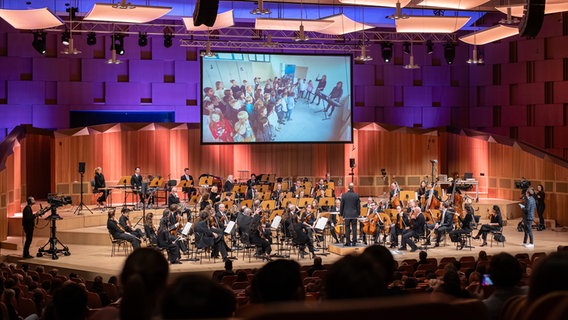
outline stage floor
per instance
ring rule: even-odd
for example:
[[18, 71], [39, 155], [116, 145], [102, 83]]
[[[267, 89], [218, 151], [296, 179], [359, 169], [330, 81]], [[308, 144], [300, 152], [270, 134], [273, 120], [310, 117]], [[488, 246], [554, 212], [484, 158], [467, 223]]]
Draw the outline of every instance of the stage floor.
[[[111, 258], [111, 245], [105, 225], [99, 225], [79, 227], [60, 231], [58, 226], [58, 238], [69, 247], [71, 256], [61, 256], [56, 260], [52, 260], [50, 256], [36, 257], [29, 259], [22, 259], [23, 236], [11, 235], [3, 244], [0, 252], [1, 260], [11, 263], [16, 262], [20, 263], [25, 262], [31, 265], [43, 265], [48, 267], [57, 268], [62, 272], [77, 272], [87, 279], [91, 280], [97, 275], [102, 275], [106, 281], [111, 275], [119, 275], [126, 257], [120, 252]], [[490, 255], [505, 251], [512, 254], [556, 251], [557, 245], [568, 245], [568, 233], [566, 228], [548, 228], [544, 231], [534, 231], [535, 241], [535, 249], [528, 249], [521, 246], [523, 233], [517, 231], [516, 226], [520, 219], [509, 219], [503, 233], [506, 237], [505, 247], [497, 246], [495, 240], [492, 247], [479, 247], [481, 240], [472, 240], [473, 249], [458, 250], [449, 240], [446, 246], [435, 248], [429, 246], [428, 257], [440, 258], [450, 256], [456, 257], [467, 256], [477, 256], [480, 250], [484, 250]], [[185, 273], [192, 272], [202, 273], [209, 276], [215, 270], [223, 269], [223, 263], [218, 258], [216, 262], [206, 259], [198, 262], [182, 260], [182, 264], [170, 266], [172, 277]], [[80, 216], [74, 216], [71, 211], [60, 210], [59, 214], [72, 225], [81, 225], [74, 219], [105, 221], [106, 213], [97, 210]], [[260, 267], [266, 262], [259, 260], [242, 259], [242, 255], [238, 252], [239, 256], [234, 262], [234, 269]], [[341, 254], [331, 253], [327, 250], [321, 250], [317, 253], [330, 253], [326, 256], [321, 256], [325, 264], [332, 263], [340, 258], [342, 254], [349, 253], [338, 249], [348, 249], [338, 245], [330, 250]], [[401, 261], [405, 259], [418, 259], [418, 252], [391, 250], [396, 260]], [[48, 241], [48, 236], [35, 236], [30, 251], [34, 256], [38, 249]], [[313, 261], [309, 258], [299, 259], [297, 255], [292, 254], [291, 258], [297, 260], [302, 265], [311, 265]], [[163, 209], [153, 210], [155, 219], [159, 218]], [[136, 222], [136, 217], [142, 212], [132, 212], [131, 221]], [[365, 248], [362, 244], [355, 248], [360, 252]], [[480, 209], [482, 217], [482, 224], [487, 218]], [[277, 251], [274, 244], [273, 253]]]

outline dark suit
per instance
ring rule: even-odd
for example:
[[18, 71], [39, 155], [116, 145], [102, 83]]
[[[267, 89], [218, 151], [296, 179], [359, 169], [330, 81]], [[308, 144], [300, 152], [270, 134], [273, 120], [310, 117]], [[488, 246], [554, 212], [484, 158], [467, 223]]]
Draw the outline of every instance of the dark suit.
[[[223, 260], [227, 260], [227, 247], [224, 241], [222, 231], [214, 228], [210, 228], [206, 221], [201, 220], [195, 224], [194, 229], [196, 237], [196, 245], [198, 249], [208, 248], [208, 247], [213, 249], [213, 252], [220, 252]], [[215, 239], [214, 233], [218, 235]]]
[[99, 191], [100, 188], [105, 188], [106, 184], [104, 176], [102, 173], [95, 173], [94, 180], [94, 192], [101, 192], [101, 196], [97, 199], [97, 202], [101, 203], [106, 201], [106, 200], [109, 190], [101, 190]]
[[186, 187], [182, 188], [182, 192], [188, 194], [188, 196], [194, 193], [195, 193], [195, 188], [193, 188], [194, 184], [194, 181], [192, 176], [190, 175], [185, 175], [185, 174], [180, 177], [181, 182], [182, 181], [191, 181], [191, 186], [193, 186], [188, 188]]
[[435, 230], [436, 238], [436, 243], [439, 244], [440, 240], [442, 234], [452, 231], [453, 227], [453, 224], [454, 210], [450, 209], [445, 209], [442, 213], [440, 218], [440, 222], [439, 228]]
[[142, 180], [143, 180], [141, 175], [137, 175], [135, 174], [131, 176], [131, 184], [133, 191], [134, 194], [138, 195], [140, 200], [143, 200], [144, 198], [143, 194], [141, 193], [142, 189]]
[[304, 252], [306, 245], [310, 253], [314, 254], [315, 250], [314, 251], [313, 241], [311, 237], [309, 236], [308, 227], [301, 222], [292, 222], [293, 234], [293, 242], [298, 245], [301, 253]]
[[141, 242], [138, 238], [131, 234], [126, 232], [121, 228], [116, 220], [112, 219], [108, 219], [107, 222], [107, 228], [114, 239], [120, 239], [125, 240], [131, 243], [134, 250], [135, 249], [140, 248], [140, 244]]
[[[350, 190], [341, 196], [340, 215], [344, 218], [346, 231], [346, 245], [355, 245], [357, 242], [357, 219], [360, 215], [360, 200], [359, 195], [352, 190]], [[351, 241], [350, 238], [351, 232], [353, 234]]]
[[170, 193], [168, 197], [168, 206], [169, 206], [173, 204], [179, 204], [180, 202], [180, 198], [176, 195], [178, 194]]
[[130, 233], [138, 238], [142, 238], [144, 236], [141, 230], [139, 229], [134, 230], [128, 225], [129, 219], [129, 218], [124, 215], [121, 215], [119, 219], [119, 223], [122, 228], [123, 229], [127, 232]]
[[23, 257], [29, 256], [29, 248], [31, 244], [33, 238], [33, 234], [35, 225], [36, 215], [34, 214], [30, 205], [26, 205], [23, 211], [22, 220], [22, 224], [25, 234], [26, 238], [23, 251]]
[[473, 209], [466, 211], [466, 215], [464, 219], [462, 221], [461, 217], [457, 217], [461, 223], [461, 229], [455, 230], [450, 232], [449, 235], [453, 242], [457, 242], [460, 240], [460, 236], [463, 234], [467, 234], [471, 233], [472, 229], [473, 229], [472, 224], [474, 220], [474, 214]]
[[412, 223], [412, 228], [405, 231], [402, 238], [402, 248], [406, 248], [407, 244], [411, 247], [413, 251], [417, 250], [417, 246], [411, 238], [418, 237], [424, 233], [425, 220], [424, 216], [421, 212], [415, 219]]
[[158, 232], [157, 243], [158, 247], [166, 249], [168, 254], [168, 259], [171, 263], [175, 263], [179, 261], [180, 257], [180, 251], [178, 247], [174, 242], [176, 238], [172, 236], [167, 228], [160, 228]]
[[228, 180], [226, 180], [223, 187], [223, 192], [232, 192], [234, 187], [234, 185], [232, 181]]
[[257, 191], [250, 187], [249, 187], [246, 193], [245, 198], [247, 200], [253, 200], [257, 193]]

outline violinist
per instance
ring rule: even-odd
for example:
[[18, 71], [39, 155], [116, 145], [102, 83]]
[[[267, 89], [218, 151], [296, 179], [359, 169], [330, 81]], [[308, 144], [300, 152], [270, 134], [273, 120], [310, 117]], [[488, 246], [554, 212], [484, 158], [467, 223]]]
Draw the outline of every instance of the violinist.
[[481, 236], [483, 240], [481, 247], [486, 246], [487, 244], [487, 234], [493, 231], [500, 231], [503, 225], [503, 221], [501, 211], [499, 206], [494, 205], [490, 214], [489, 215], [490, 223], [482, 225], [479, 230], [476, 236], [472, 238], [478, 240]]
[[209, 224], [209, 212], [203, 211], [200, 214], [200, 221], [197, 222], [194, 227], [194, 231], [196, 236], [196, 245], [198, 249], [208, 248], [212, 248], [212, 255], [214, 258], [219, 251], [224, 262], [228, 259], [227, 252], [227, 246], [224, 240], [223, 231], [219, 229], [211, 227]]
[[305, 250], [306, 246], [311, 254], [312, 259], [315, 258], [315, 251], [312, 238], [309, 234], [310, 228], [306, 226], [306, 224], [301, 221], [299, 216], [295, 215], [294, 217], [290, 215], [291, 222], [290, 226], [291, 228], [290, 232], [293, 237], [293, 242], [299, 246], [299, 253], [301, 258], [304, 258], [306, 254]]
[[225, 229], [228, 222], [227, 210], [224, 204], [220, 203], [217, 208], [217, 210], [215, 213], [215, 218], [217, 225], [220, 229]]
[[434, 232], [436, 236], [436, 240], [435, 247], [439, 247], [440, 240], [442, 235], [453, 230], [453, 218], [455, 213], [453, 209], [446, 203], [442, 202], [440, 206], [441, 215], [439, 221], [437, 221], [433, 228]]
[[463, 220], [456, 212], [458, 219], [461, 224], [461, 228], [451, 231], [449, 235], [453, 242], [460, 242], [459, 250], [463, 249], [466, 243], [466, 239], [461, 239], [461, 234], [467, 234], [471, 233], [473, 229], [474, 213], [474, 209], [470, 203], [466, 203], [465, 207], [466, 211], [466, 215]]
[[308, 236], [311, 238], [313, 234], [313, 227], [315, 223], [315, 215], [313, 209], [312, 204], [307, 204], [305, 210], [301, 213], [300, 220], [307, 228]]
[[144, 230], [147, 237], [151, 245], [157, 245], [157, 231], [153, 223], [153, 212], [148, 212], [145, 217]]
[[119, 219], [119, 223], [122, 228], [127, 232], [135, 236], [140, 239], [144, 237], [144, 236], [143, 232], [139, 229], [133, 229], [131, 223], [129, 219], [129, 214], [131, 210], [125, 207], [121, 211], [121, 216]]
[[[180, 208], [181, 201], [177, 192], [177, 187], [173, 186], [168, 197], [168, 206], [174, 205], [172, 204], [178, 205], [178, 208]], [[184, 213], [188, 214], [188, 220], [189, 218], [189, 209], [185, 209], [181, 212], [182, 216]]]
[[261, 218], [262, 216], [257, 214], [253, 216], [250, 227], [250, 243], [256, 246], [256, 252], [254, 256], [261, 258], [270, 259], [271, 247], [270, 242], [265, 238], [264, 233], [264, 228], [262, 224]]
[[404, 230], [410, 225], [410, 221], [405, 211], [403, 211], [401, 207], [397, 205], [396, 209], [397, 211], [396, 218], [396, 222], [391, 225], [390, 232], [391, 243], [390, 248], [394, 248], [398, 246], [398, 236], [403, 234]]
[[312, 188], [314, 189], [312, 193], [313, 196], [315, 197], [320, 194], [320, 191], [323, 191], [324, 196], [325, 195], [325, 191], [327, 187], [326, 186], [324, 183], [324, 179], [322, 177], [320, 180], [319, 178], [318, 184], [314, 187]]
[[159, 248], [165, 249], [167, 250], [168, 258], [171, 264], [181, 264], [180, 259], [180, 251], [178, 247], [174, 242], [177, 238], [170, 233], [166, 221], [160, 223], [158, 231], [157, 243]]
[[290, 187], [290, 191], [297, 195], [300, 191], [301, 190], [303, 189], [301, 180], [299, 179], [297, 179], [295, 183], [295, 184]]
[[276, 186], [271, 195], [271, 200], [273, 200], [275, 201], [275, 205], [276, 207], [280, 207], [283, 197], [284, 199], [285, 193], [282, 189], [282, 185], [281, 183], [277, 183]]
[[256, 184], [252, 184], [254, 185], [249, 186], [247, 191], [245, 197], [246, 200], [250, 200], [257, 199], [258, 193]]
[[128, 232], [119, 224], [115, 217], [115, 209], [113, 208], [108, 211], [107, 229], [114, 239], [121, 239], [130, 242], [134, 250], [135, 249], [140, 248], [140, 244], [141, 242], [139, 238]]
[[250, 227], [252, 220], [252, 209], [246, 207], [238, 213], [236, 223], [237, 221], [237, 231], [243, 243], [247, 243], [249, 241], [248, 239], [250, 232]]
[[415, 252], [418, 248], [416, 244], [414, 243], [413, 238], [417, 238], [424, 233], [425, 220], [424, 216], [421, 211], [420, 207], [414, 207], [411, 218], [412, 222], [412, 227], [407, 227], [403, 234], [402, 239], [402, 245], [398, 250], [407, 250], [407, 245], [411, 247], [410, 252]]

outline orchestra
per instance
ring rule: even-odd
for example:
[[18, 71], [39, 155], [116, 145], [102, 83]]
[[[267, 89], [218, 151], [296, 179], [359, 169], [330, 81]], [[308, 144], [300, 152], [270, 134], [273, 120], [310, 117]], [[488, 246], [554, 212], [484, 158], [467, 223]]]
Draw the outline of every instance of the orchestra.
[[[328, 172], [324, 178], [318, 178], [313, 185], [305, 178], [290, 179], [276, 178], [272, 175], [259, 175], [251, 174], [250, 179], [236, 179], [230, 173], [225, 181], [209, 174], [199, 176], [214, 179], [206, 185], [200, 185], [195, 191], [193, 202], [180, 198], [177, 187], [173, 184], [169, 193], [166, 186], [154, 185], [156, 198], [162, 191], [166, 194], [168, 207], [165, 211], [158, 228], [154, 227], [152, 211], [144, 219], [144, 233], [139, 229], [133, 228], [128, 217], [130, 210], [126, 206], [117, 224], [129, 235], [166, 249], [171, 263], [178, 263], [182, 252], [189, 252], [188, 244], [192, 243], [187, 234], [180, 234], [185, 222], [191, 222], [191, 236], [196, 229], [210, 238], [195, 241], [196, 245], [211, 247], [213, 256], [221, 253], [222, 259], [227, 259], [228, 243], [237, 248], [240, 243], [256, 247], [255, 258], [270, 260], [273, 246], [289, 243], [299, 246], [300, 257], [307, 256], [306, 247], [312, 256], [319, 250], [325, 250], [326, 237], [330, 238], [330, 245], [345, 247], [372, 244], [385, 245], [392, 249], [416, 251], [419, 245], [429, 245], [430, 235], [435, 237], [434, 248], [439, 247], [443, 236], [447, 236], [461, 248], [464, 244], [460, 234], [472, 232], [473, 210], [470, 203], [461, 203], [456, 198], [468, 199], [462, 182], [456, 179], [450, 182], [450, 186], [442, 188], [437, 181], [428, 182], [427, 178], [421, 181], [414, 197], [409, 197], [394, 179], [388, 184], [390, 191], [385, 198], [369, 196], [362, 207], [352, 184], [347, 188], [334, 184]], [[142, 175], [138, 166], [129, 180], [133, 194], [142, 202], [150, 197], [141, 185]], [[485, 246], [486, 232], [494, 225], [500, 227], [498, 219], [491, 217], [491, 224], [480, 231]], [[194, 181], [186, 167], [180, 180]], [[272, 221], [276, 216], [281, 217], [273, 228]], [[243, 192], [244, 198], [239, 198], [234, 192]], [[98, 167], [94, 174], [102, 175], [102, 170]], [[316, 230], [316, 226], [321, 218], [326, 218]], [[161, 229], [167, 230], [168, 235], [160, 233]], [[421, 238], [426, 240], [424, 244], [419, 244]], [[465, 212], [460, 214], [457, 207]], [[323, 240], [324, 247], [319, 246]], [[98, 187], [106, 188], [104, 184]]]

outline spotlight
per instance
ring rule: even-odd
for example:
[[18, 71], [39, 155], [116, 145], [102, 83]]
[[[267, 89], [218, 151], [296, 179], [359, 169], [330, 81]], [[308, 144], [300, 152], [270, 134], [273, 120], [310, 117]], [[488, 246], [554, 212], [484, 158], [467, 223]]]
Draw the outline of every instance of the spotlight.
[[428, 54], [432, 54], [433, 52], [433, 42], [431, 40], [427, 40], [426, 45], [426, 53]]
[[70, 34], [69, 30], [66, 29], [62, 34], [61, 37], [61, 43], [66, 46], [70, 45], [69, 44]]
[[124, 35], [120, 34], [113, 34], [111, 37], [111, 46], [110, 50], [115, 50], [117, 54], [122, 55], [124, 55], [125, 52], [124, 47]]
[[410, 50], [411, 44], [410, 42], [404, 42], [403, 45], [403, 52], [406, 54], [410, 54]]
[[253, 9], [250, 13], [256, 15], [260, 15], [271, 14], [271, 13], [270, 9], [266, 8], [266, 10], [263, 6], [263, 0], [258, 0], [258, 4], [257, 8]]
[[169, 48], [171, 47], [173, 43], [173, 39], [174, 35], [170, 33], [164, 33], [164, 46], [165, 48]]
[[138, 40], [138, 44], [140, 47], [144, 47], [147, 46], [148, 42], [147, 34], [144, 32], [140, 32], [139, 35]]
[[303, 24], [301, 23], [299, 27], [299, 31], [297, 33], [296, 31], [296, 36], [294, 40], [294, 41], [298, 42], [302, 42], [310, 40], [309, 39], [309, 37], [305, 34], [305, 30]]
[[87, 36], [87, 45], [91, 46], [95, 45], [97, 41], [96, 37], [96, 33], [94, 32], [89, 32]]
[[393, 51], [392, 46], [393, 48], [393, 44], [391, 42], [385, 41], [386, 42], [381, 42], [381, 56], [383, 60], [387, 63], [392, 59]]
[[455, 48], [456, 44], [452, 42], [446, 42], [448, 43], [444, 44], [444, 57], [446, 61], [449, 65], [453, 64], [455, 57]]
[[33, 48], [39, 53], [43, 55], [45, 55], [46, 51], [46, 33], [44, 32], [34, 32], [34, 39], [32, 43]]

